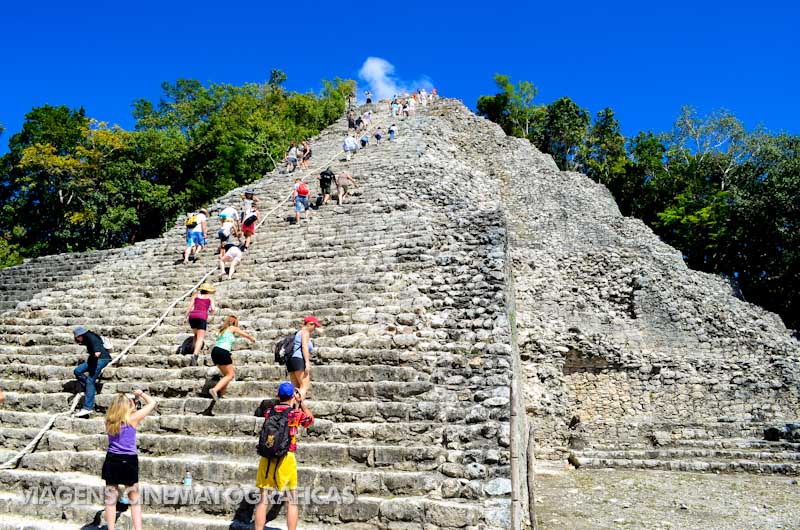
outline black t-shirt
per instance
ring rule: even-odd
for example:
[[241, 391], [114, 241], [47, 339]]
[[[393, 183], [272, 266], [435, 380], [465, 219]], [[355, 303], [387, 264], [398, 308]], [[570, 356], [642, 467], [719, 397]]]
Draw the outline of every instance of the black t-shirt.
[[323, 186], [330, 186], [330, 185], [335, 177], [335, 174], [329, 170], [324, 170], [320, 175], [320, 184]]
[[[111, 357], [109, 353], [103, 345], [102, 339], [97, 334], [90, 332], [83, 335], [83, 344], [87, 348], [88, 356], [87, 363], [90, 365], [96, 365], [97, 360], [101, 359], [106, 360], [111, 360]], [[96, 351], [101, 353], [100, 357], [95, 357]]]

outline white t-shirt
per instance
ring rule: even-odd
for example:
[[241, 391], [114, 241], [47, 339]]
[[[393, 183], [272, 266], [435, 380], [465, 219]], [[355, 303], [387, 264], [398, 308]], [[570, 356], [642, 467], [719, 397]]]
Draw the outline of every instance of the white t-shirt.
[[196, 226], [190, 229], [190, 232], [194, 232], [203, 233], [203, 230], [202, 223], [206, 222], [207, 219], [205, 215], [201, 213], [199, 213], [195, 215], [197, 222]]
[[220, 214], [221, 217], [225, 216], [230, 219], [235, 219], [237, 216], [237, 212], [235, 208], [231, 207], [225, 207]]

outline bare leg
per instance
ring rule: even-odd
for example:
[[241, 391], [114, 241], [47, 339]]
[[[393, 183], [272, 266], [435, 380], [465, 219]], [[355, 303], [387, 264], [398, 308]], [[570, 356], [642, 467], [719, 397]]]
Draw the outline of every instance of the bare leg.
[[255, 521], [254, 529], [263, 530], [266, 523], [267, 504], [268, 500], [267, 494], [265, 490], [261, 488], [260, 493], [260, 499], [255, 509], [254, 517]]
[[197, 356], [204, 342], [204, 337], [207, 331], [198, 329], [194, 330], [195, 334], [194, 346], [193, 355]]
[[131, 516], [133, 523], [134, 530], [142, 530], [142, 507], [139, 498], [138, 483], [126, 488], [129, 500], [131, 504]]
[[231, 280], [235, 271], [235, 267], [239, 264], [240, 260], [241, 259], [237, 258], [230, 263], [229, 268], [228, 278]]
[[299, 509], [296, 498], [294, 489], [287, 496], [287, 530], [296, 530], [298, 523]]
[[235, 372], [233, 364], [229, 365], [216, 365], [220, 372], [223, 376], [218, 383], [214, 386], [213, 390], [219, 394], [217, 395], [222, 395], [231, 381], [233, 381], [235, 377]]
[[104, 510], [106, 523], [108, 530], [115, 530], [116, 518], [116, 505], [119, 495], [119, 486], [106, 484], [105, 489], [105, 505]]

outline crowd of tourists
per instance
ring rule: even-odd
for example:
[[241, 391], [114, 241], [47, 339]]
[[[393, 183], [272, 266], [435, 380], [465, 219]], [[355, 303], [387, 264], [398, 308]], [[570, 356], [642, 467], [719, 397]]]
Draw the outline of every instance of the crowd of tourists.
[[[287, 523], [289, 530], [297, 528], [298, 508], [295, 500], [297, 485], [296, 449], [298, 429], [310, 427], [315, 418], [305, 402], [310, 393], [314, 334], [322, 330], [322, 323], [313, 315], [307, 315], [296, 331], [274, 345], [275, 361], [285, 366], [288, 380], [278, 386], [276, 405], [264, 411], [264, 422], [256, 449], [260, 459], [256, 480], [261, 496], [254, 515], [257, 528], [263, 528], [267, 515], [267, 505], [274, 501], [271, 491], [282, 492], [284, 501], [288, 501]], [[130, 505], [133, 525], [136, 530], [143, 528], [139, 489], [137, 435], [140, 424], [157, 407], [157, 400], [138, 389], [133, 395], [118, 393], [108, 407], [105, 420], [108, 448], [101, 474], [106, 484], [105, 517], [109, 530], [114, 530], [117, 513]], [[249, 187], [240, 197], [239, 209], [229, 206], [220, 211], [216, 248], [220, 279], [233, 277], [237, 267], [248, 252], [262, 218], [255, 190]], [[104, 368], [111, 362], [110, 345], [101, 335], [82, 326], [73, 329], [74, 341], [87, 349], [87, 359], [73, 370], [84, 395], [82, 408], [73, 415], [78, 418], [91, 416], [94, 412], [97, 382]], [[207, 392], [213, 403], [224, 398], [235, 377], [234, 346], [241, 339], [256, 344], [256, 336], [242, 327], [237, 316], [230, 314], [223, 317], [209, 358], [219, 372], [219, 380]], [[197, 366], [200, 354], [204, 349], [210, 320], [218, 310], [215, 287], [209, 282], [203, 282], [191, 297], [185, 312], [185, 323], [192, 332], [184, 352], [190, 355], [190, 366]], [[393, 142], [399, 134], [394, 122], [385, 133], [382, 127], [370, 128], [374, 113], [369, 109], [358, 117], [352, 110], [347, 113], [348, 132], [343, 145], [346, 161], [355, 152], [374, 144], [379, 146], [386, 136]], [[208, 209], [202, 209], [186, 218], [186, 246], [183, 253], [183, 264], [188, 265], [211, 245], [209, 235], [210, 215]], [[337, 203], [341, 205], [358, 185], [348, 170], [334, 171], [328, 166], [316, 178], [319, 188], [316, 207], [325, 206], [330, 201], [335, 184]], [[413, 115], [417, 104], [426, 105], [436, 97], [436, 89], [430, 95], [423, 89], [410, 96], [403, 94], [391, 99], [391, 116], [403, 119]], [[309, 168], [312, 151], [308, 141], [290, 144], [283, 161], [288, 171]], [[294, 205], [295, 223], [299, 224], [302, 212], [309, 221], [311, 205], [309, 184], [297, 177], [292, 188], [291, 201]], [[370, 104], [372, 95], [368, 92], [364, 95]], [[6, 398], [0, 390], [0, 404]]]
[[[323, 328], [317, 316], [307, 315], [297, 331], [280, 340], [274, 347], [276, 361], [285, 366], [289, 380], [279, 384], [276, 404], [264, 411], [264, 423], [255, 449], [260, 458], [255, 484], [260, 491], [260, 498], [255, 510], [256, 528], [263, 528], [266, 521], [268, 504], [277, 507], [275, 493], [282, 494], [281, 503], [287, 503], [287, 522], [289, 530], [297, 529], [298, 507], [296, 502], [297, 468], [295, 456], [298, 429], [310, 427], [315, 418], [304, 401], [311, 389], [312, 356], [314, 352], [313, 335]], [[109, 530], [114, 530], [118, 513], [130, 507], [134, 529], [142, 530], [142, 511], [140, 502], [137, 434], [140, 423], [157, 407], [157, 400], [138, 389], [133, 394], [117, 393], [108, 407], [105, 420], [105, 430], [108, 440], [108, 448], [100, 476], [105, 482], [105, 520]], [[79, 325], [73, 331], [74, 341], [87, 349], [87, 360], [75, 368], [75, 374], [85, 393], [83, 408], [75, 414], [76, 419], [93, 415], [97, 381], [102, 371], [112, 360], [102, 336]], [[223, 399], [229, 386], [235, 379], [234, 346], [239, 338], [256, 344], [255, 336], [242, 328], [236, 315], [227, 315], [223, 320], [210, 356], [221, 377], [208, 393], [213, 402]], [[205, 282], [192, 297], [187, 314], [187, 320], [194, 334], [194, 361], [203, 344], [210, 316], [216, 309], [213, 286]], [[6, 396], [0, 391], [0, 404]]]

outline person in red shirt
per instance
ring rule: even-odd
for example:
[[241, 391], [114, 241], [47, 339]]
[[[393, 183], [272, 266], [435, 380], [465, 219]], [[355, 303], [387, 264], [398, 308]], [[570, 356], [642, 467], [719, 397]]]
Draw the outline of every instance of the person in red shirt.
[[255, 509], [255, 528], [260, 529], [265, 527], [270, 494], [275, 491], [283, 492], [288, 503], [287, 512], [287, 524], [288, 530], [296, 530], [298, 522], [299, 512], [296, 495], [297, 483], [297, 468], [295, 454], [297, 443], [297, 433], [300, 427], [307, 428], [313, 424], [314, 416], [302, 401], [295, 399], [295, 386], [288, 382], [283, 382], [279, 387], [278, 394], [279, 404], [268, 410], [264, 415], [265, 419], [273, 412], [279, 414], [289, 409], [288, 418], [289, 433], [291, 440], [288, 453], [278, 458], [269, 458], [261, 457], [256, 479], [256, 486], [260, 491], [260, 500]]

